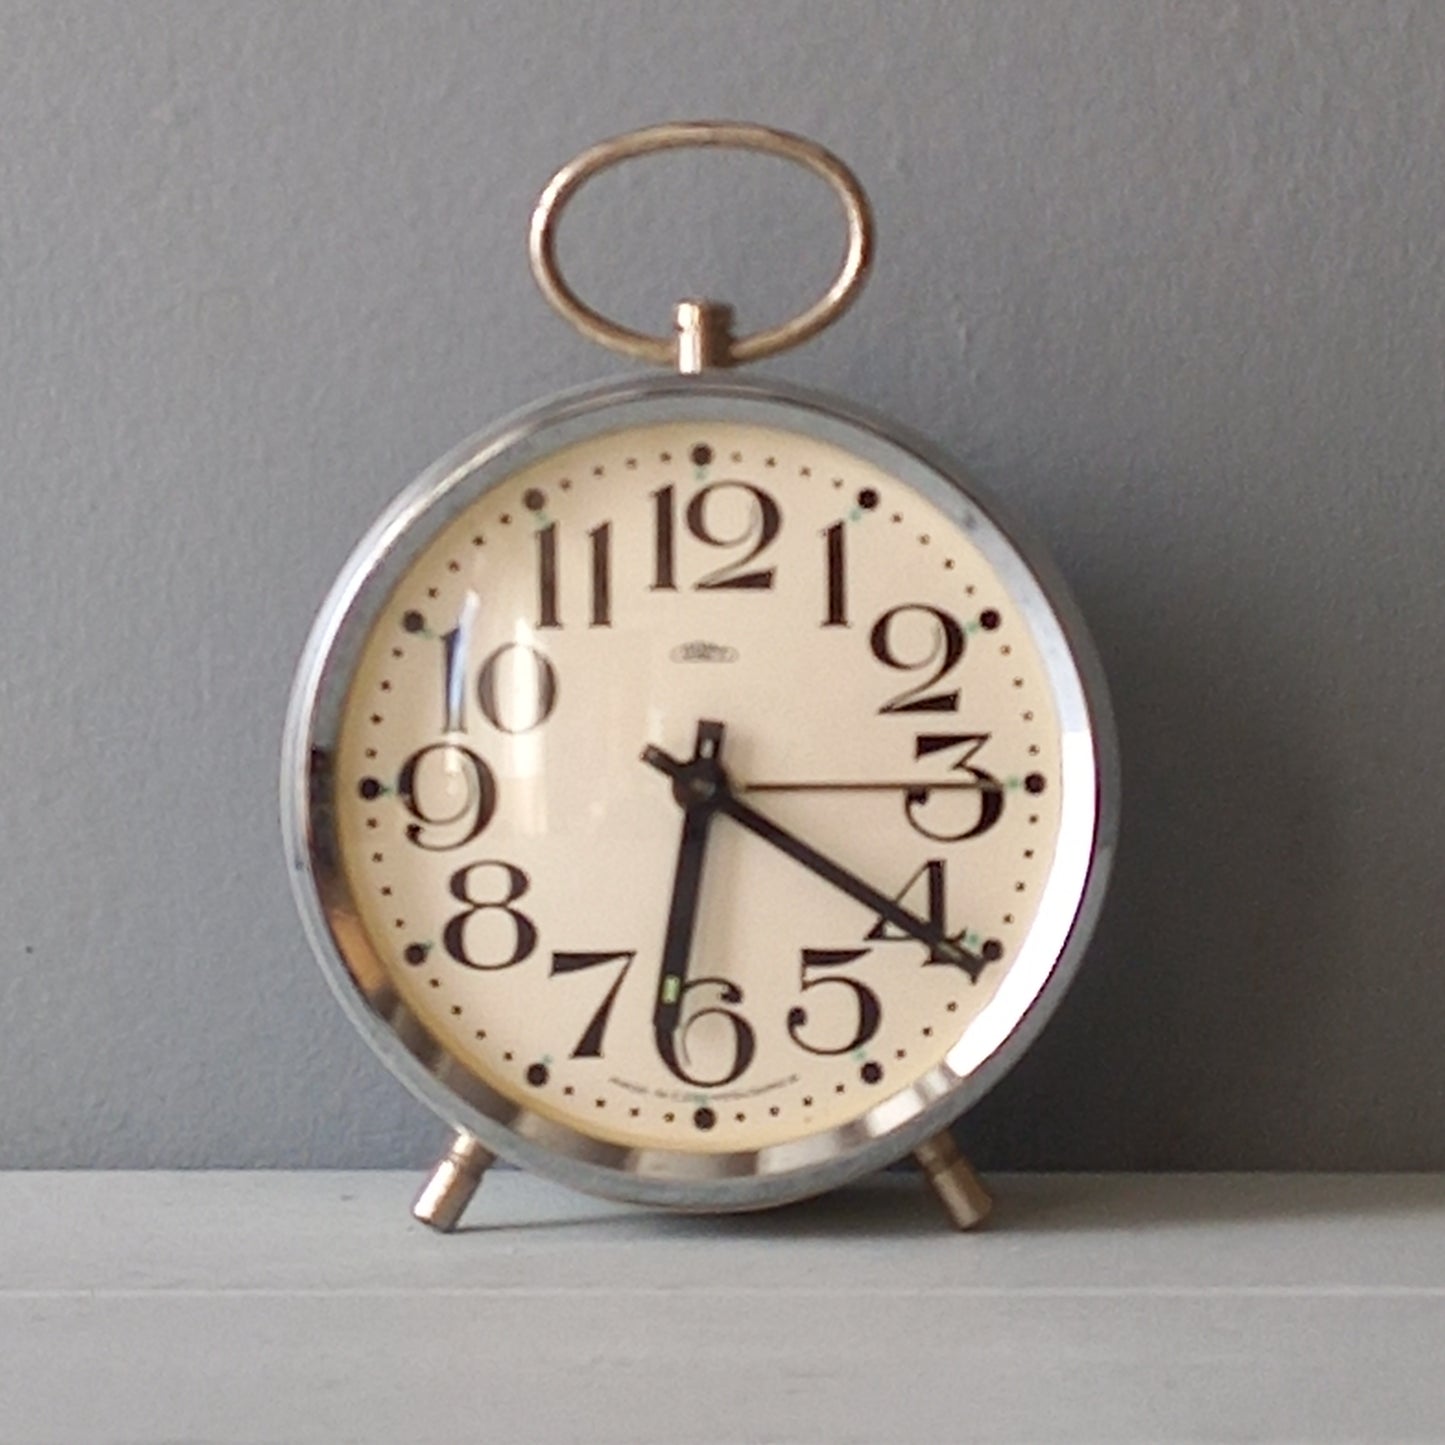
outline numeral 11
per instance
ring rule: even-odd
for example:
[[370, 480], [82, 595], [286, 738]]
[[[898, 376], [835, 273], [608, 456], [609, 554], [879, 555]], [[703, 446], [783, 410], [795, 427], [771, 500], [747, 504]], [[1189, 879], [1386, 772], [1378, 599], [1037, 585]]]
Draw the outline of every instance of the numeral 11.
[[[605, 522], [589, 530], [591, 583], [590, 588], [590, 627], [611, 626], [611, 523]], [[557, 531], [557, 523], [549, 523], [536, 532], [538, 552], [538, 629], [560, 628]]]

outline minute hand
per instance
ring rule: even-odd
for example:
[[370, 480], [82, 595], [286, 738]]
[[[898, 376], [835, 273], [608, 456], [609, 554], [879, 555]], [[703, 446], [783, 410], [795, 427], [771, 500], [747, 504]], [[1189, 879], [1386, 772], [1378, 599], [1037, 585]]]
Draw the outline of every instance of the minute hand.
[[928, 945], [936, 957], [961, 967], [974, 978], [983, 962], [964, 949], [931, 923], [918, 917], [861, 879], [737, 798], [730, 788], [719, 793], [715, 804], [718, 810], [914, 938]]

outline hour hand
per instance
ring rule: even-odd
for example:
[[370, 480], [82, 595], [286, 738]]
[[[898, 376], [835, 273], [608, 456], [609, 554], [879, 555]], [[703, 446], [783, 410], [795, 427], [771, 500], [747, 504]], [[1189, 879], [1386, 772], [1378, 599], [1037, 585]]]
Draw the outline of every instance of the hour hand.
[[673, 779], [673, 795], [683, 811], [683, 823], [664, 941], [654, 1022], [660, 1040], [672, 1038], [677, 1026], [695, 932], [705, 851], [722, 776], [720, 758], [725, 729], [721, 722], [705, 720], [699, 723], [693, 757], [685, 764], [651, 744], [643, 750], [642, 760]]
[[693, 757], [684, 763], [655, 745], [649, 744], [642, 749], [641, 760], [673, 780], [673, 795], [679, 805], [685, 809], [713, 801], [721, 789], [726, 789], [726, 779], [720, 760], [726, 725], [718, 721], [702, 720], [698, 726]]

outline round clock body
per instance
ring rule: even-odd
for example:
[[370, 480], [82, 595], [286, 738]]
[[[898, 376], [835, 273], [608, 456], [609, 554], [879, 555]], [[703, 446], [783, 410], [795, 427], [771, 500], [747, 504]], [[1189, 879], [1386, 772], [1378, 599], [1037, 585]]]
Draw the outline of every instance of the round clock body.
[[1107, 698], [1086, 632], [1054, 573], [933, 450], [827, 398], [709, 378], [663, 377], [598, 387], [557, 399], [456, 450], [408, 488], [358, 547], [324, 606], [301, 663], [287, 730], [282, 804], [296, 893], [318, 956], [348, 1013], [400, 1078], [450, 1122], [505, 1158], [594, 1193], [691, 1209], [753, 1208], [816, 1193], [896, 1159], [948, 1124], [1000, 1078], [1041, 1026], [1074, 972], [1094, 918], [1113, 848], [1118, 775]]

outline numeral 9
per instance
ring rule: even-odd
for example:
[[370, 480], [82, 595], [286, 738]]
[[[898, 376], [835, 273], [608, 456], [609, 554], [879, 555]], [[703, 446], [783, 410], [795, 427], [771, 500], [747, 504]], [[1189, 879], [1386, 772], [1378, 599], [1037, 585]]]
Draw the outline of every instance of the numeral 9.
[[398, 794], [403, 805], [416, 821], [406, 827], [406, 836], [414, 845], [429, 851], [444, 851], [462, 847], [480, 834], [494, 814], [497, 798], [495, 779], [488, 765], [472, 750], [452, 742], [438, 742], [420, 749], [405, 760], [398, 778]]

